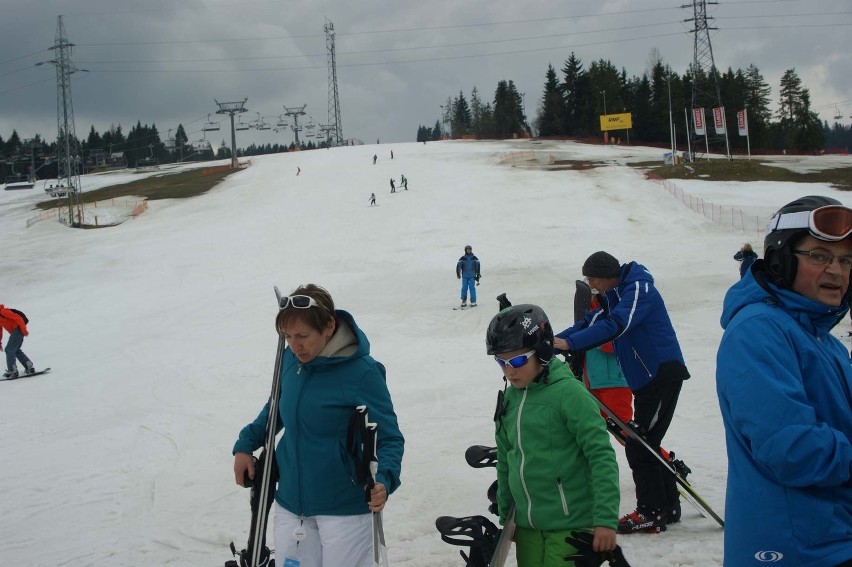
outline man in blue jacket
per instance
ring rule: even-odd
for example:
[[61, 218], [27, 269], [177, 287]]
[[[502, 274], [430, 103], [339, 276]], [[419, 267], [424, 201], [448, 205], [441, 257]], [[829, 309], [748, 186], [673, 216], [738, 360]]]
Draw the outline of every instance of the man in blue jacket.
[[726, 434], [728, 465], [724, 544], [724, 565], [734, 567], [774, 564], [802, 567], [830, 567], [852, 564], [852, 370], [848, 350], [829, 331], [844, 318], [849, 309], [852, 262], [852, 210], [833, 199], [811, 195], [792, 202], [779, 210], [767, 225], [763, 260], [759, 260], [726, 294], [721, 322], [725, 330], [717, 356], [717, 391]]
[[[618, 362], [634, 395], [634, 421], [651, 447], [659, 447], [672, 419], [683, 381], [689, 376], [676, 335], [661, 295], [653, 285], [654, 279], [644, 266], [635, 262], [620, 265], [616, 258], [603, 250], [591, 255], [583, 265], [582, 272], [589, 284], [600, 296], [601, 308], [588, 314], [585, 319], [556, 335], [554, 348], [566, 352], [582, 352], [613, 341]], [[619, 520], [618, 533], [658, 533], [666, 530], [667, 524], [680, 521], [680, 504], [675, 478], [659, 460], [635, 440], [628, 439], [625, 449], [636, 488], [637, 509]]]
[[456, 268], [457, 278], [462, 280], [461, 295], [461, 308], [467, 307], [467, 297], [469, 289], [471, 303], [471, 307], [475, 307], [477, 299], [475, 285], [479, 284], [480, 276], [480, 263], [477, 257], [473, 254], [471, 245], [465, 245], [465, 254], [458, 260]]

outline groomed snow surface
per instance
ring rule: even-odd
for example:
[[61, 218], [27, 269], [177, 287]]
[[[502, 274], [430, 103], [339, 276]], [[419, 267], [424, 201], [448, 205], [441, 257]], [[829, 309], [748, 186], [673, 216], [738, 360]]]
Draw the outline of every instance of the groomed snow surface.
[[[239, 429], [254, 418], [268, 396], [277, 341], [273, 284], [286, 292], [308, 281], [328, 287], [340, 308], [350, 310], [371, 341], [373, 356], [384, 363], [406, 445], [401, 487], [391, 498], [384, 514], [390, 559], [395, 567], [462, 566], [459, 549], [443, 543], [433, 525], [436, 516], [486, 514], [486, 490], [495, 472], [468, 468], [463, 457], [468, 445], [493, 443], [493, 411], [503, 375], [485, 351], [484, 333], [503, 291], [512, 302], [541, 304], [558, 331], [571, 323], [574, 282], [587, 255], [605, 249], [623, 262], [635, 259], [650, 269], [671, 313], [692, 377], [685, 385], [665, 444], [692, 468], [691, 482], [721, 515], [724, 511], [726, 455], [714, 381], [721, 301], [739, 273], [732, 256], [746, 240], [762, 250], [762, 239], [713, 224], [625, 163], [662, 158], [663, 150], [520, 141], [374, 145], [264, 156], [205, 195], [187, 200], [153, 201], [145, 214], [112, 228], [74, 231], [49, 218], [26, 227], [42, 191], [0, 191], [0, 302], [24, 310], [32, 322], [23, 348], [39, 367], [52, 366], [51, 374], [0, 384], [0, 448], [5, 479], [0, 485], [0, 564], [49, 566], [120, 565], [222, 566], [229, 557], [228, 543], [244, 548], [249, 526], [248, 491], [234, 484], [231, 449]], [[708, 566], [722, 564], [722, 530], [685, 503], [683, 521], [662, 535], [618, 537], [632, 565]], [[806, 194], [828, 194], [852, 206], [852, 198], [823, 184], [674, 182], [689, 194], [766, 216], [790, 200]], [[454, 265], [468, 243], [483, 263], [476, 310], [452, 311], [460, 296]], [[600, 160], [608, 165], [595, 169], [548, 171], [529, 159], [547, 162], [551, 153], [558, 160]], [[633, 483], [619, 447], [623, 514], [634, 509]], [[115, 174], [83, 177], [83, 190], [124, 180]], [[389, 194], [389, 179], [409, 178], [409, 190]], [[370, 192], [375, 192], [379, 207], [369, 207]]]

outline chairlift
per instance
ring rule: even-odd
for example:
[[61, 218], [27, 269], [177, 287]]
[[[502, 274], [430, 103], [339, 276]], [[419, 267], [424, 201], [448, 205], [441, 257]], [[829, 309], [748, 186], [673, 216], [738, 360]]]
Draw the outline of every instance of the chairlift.
[[257, 126], [258, 131], [259, 130], [267, 130], [271, 129], [271, 125], [268, 123], [264, 122], [260, 122]]
[[241, 120], [239, 120], [235, 125], [235, 130], [240, 131], [248, 130], [251, 127], [250, 124], [246, 123]]
[[220, 126], [218, 122], [212, 122], [210, 119], [210, 114], [208, 114], [208, 120], [201, 129], [205, 132], [210, 131], [216, 131], [220, 130]]
[[277, 124], [278, 127], [284, 128], [288, 126], [288, 124], [286, 120], [283, 116], [279, 116], [279, 118]]
[[834, 118], [835, 120], [839, 120], [843, 118], [843, 116], [836, 103], [835, 106], [835, 113]]

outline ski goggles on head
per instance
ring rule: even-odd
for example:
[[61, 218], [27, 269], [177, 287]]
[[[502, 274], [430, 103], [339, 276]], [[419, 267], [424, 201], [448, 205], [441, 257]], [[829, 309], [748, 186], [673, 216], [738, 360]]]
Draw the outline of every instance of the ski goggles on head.
[[306, 295], [291, 295], [293, 296], [288, 296], [282, 299], [281, 309], [285, 309], [289, 307], [300, 309], [307, 309], [311, 307], [319, 307], [319, 305], [314, 298]]
[[807, 228], [812, 236], [824, 241], [840, 241], [852, 235], [852, 208], [841, 205], [827, 205], [810, 211], [802, 211], [777, 215], [770, 220], [767, 226], [767, 234], [776, 231], [788, 229]]
[[495, 360], [501, 368], [505, 368], [507, 366], [517, 369], [523, 367], [536, 352], [533, 350], [513, 357], [507, 360], [494, 356]]

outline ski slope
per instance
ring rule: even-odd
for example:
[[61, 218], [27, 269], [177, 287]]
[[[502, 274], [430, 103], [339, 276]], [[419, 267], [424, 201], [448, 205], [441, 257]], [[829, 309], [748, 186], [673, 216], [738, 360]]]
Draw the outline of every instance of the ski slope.
[[[390, 560], [395, 567], [443, 567], [463, 564], [457, 549], [442, 542], [433, 524], [438, 515], [486, 514], [486, 490], [495, 472], [468, 468], [463, 457], [468, 445], [493, 443], [493, 411], [503, 375], [485, 351], [484, 333], [502, 291], [515, 303], [539, 303], [558, 331], [571, 323], [574, 282], [587, 255], [605, 249], [623, 262], [635, 259], [649, 268], [669, 308], [692, 378], [686, 383], [665, 445], [692, 467], [691, 482], [721, 515], [724, 511], [726, 457], [714, 382], [721, 299], [739, 274], [732, 256], [746, 240], [762, 249], [762, 240], [711, 223], [625, 163], [663, 158], [660, 149], [588, 146], [567, 142], [453, 142], [359, 146], [264, 156], [202, 197], [152, 202], [146, 213], [114, 228], [73, 231], [50, 219], [27, 226], [40, 195], [35, 191], [0, 191], [0, 303], [26, 311], [31, 323], [24, 349], [39, 367], [52, 366], [48, 375], [0, 384], [0, 448], [5, 479], [0, 485], [0, 565], [222, 565], [229, 557], [228, 543], [244, 547], [249, 526], [248, 491], [234, 484], [231, 449], [239, 429], [254, 418], [268, 397], [276, 346], [274, 284], [286, 292], [308, 281], [328, 287], [339, 307], [350, 311], [371, 341], [373, 356], [384, 363], [406, 445], [401, 488], [391, 497], [384, 517]], [[628, 558], [633, 565], [709, 566], [722, 564], [722, 530], [684, 503], [684, 521], [660, 536], [619, 536]], [[827, 194], [852, 206], [852, 197], [821, 184], [675, 182], [689, 193], [767, 216], [791, 199], [808, 194]], [[453, 270], [467, 243], [483, 263], [478, 308], [455, 312], [460, 286]], [[603, 168], [552, 171], [535, 166], [552, 154], [559, 160], [601, 160]], [[619, 447], [623, 514], [634, 509], [633, 483]], [[389, 178], [408, 177], [410, 190], [390, 194]], [[111, 182], [107, 176], [83, 177], [83, 190]], [[533, 152], [503, 163], [508, 152]], [[376, 192], [378, 207], [369, 207], [370, 192]]]

